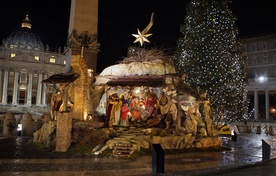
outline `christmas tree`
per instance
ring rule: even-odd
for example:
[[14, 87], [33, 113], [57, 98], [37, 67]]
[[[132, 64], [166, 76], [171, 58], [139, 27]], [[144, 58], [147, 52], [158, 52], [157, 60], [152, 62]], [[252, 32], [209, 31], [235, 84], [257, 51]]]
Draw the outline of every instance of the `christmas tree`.
[[245, 62], [241, 55], [241, 46], [237, 39], [238, 30], [235, 26], [236, 19], [229, 7], [229, 0], [191, 0], [187, 7], [187, 13], [183, 23], [180, 27], [180, 31], [183, 36], [179, 38], [177, 49], [176, 66], [180, 74], [185, 76], [185, 81], [192, 87], [196, 88], [202, 92], [206, 92], [212, 109], [213, 116], [217, 119], [223, 119], [230, 122], [242, 119], [247, 117], [247, 101]]

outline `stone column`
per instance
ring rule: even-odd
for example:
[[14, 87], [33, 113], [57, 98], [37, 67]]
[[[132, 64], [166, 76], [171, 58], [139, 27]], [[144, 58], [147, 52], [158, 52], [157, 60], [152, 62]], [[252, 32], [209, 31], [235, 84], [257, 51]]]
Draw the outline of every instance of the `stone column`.
[[32, 101], [31, 103], [32, 99], [32, 87], [33, 75], [33, 71], [31, 70], [29, 70], [28, 86], [27, 101], [26, 105], [31, 106], [32, 105]]
[[38, 80], [37, 94], [36, 101], [36, 106], [41, 106], [41, 100], [42, 86], [42, 74], [44, 73], [40, 72], [39, 71]]
[[18, 69], [15, 69], [14, 83], [13, 94], [12, 104], [13, 106], [17, 106], [17, 105], [18, 101], [17, 103], [18, 97], [18, 85], [19, 71]]
[[8, 87], [9, 72], [9, 68], [5, 68], [4, 75], [4, 81], [3, 88], [2, 101], [2, 105], [7, 105], [7, 101]]
[[266, 116], [266, 120], [269, 120], [270, 118], [270, 110], [269, 105], [270, 107], [269, 96], [269, 90], [265, 90], [265, 108]]
[[3, 82], [2, 73], [2, 69], [0, 66], [0, 102], [2, 102], [3, 88]]
[[257, 119], [255, 120], [259, 119], [259, 106], [258, 103], [259, 105], [258, 100], [258, 91], [256, 90], [254, 90], [254, 119]]
[[[43, 106], [46, 106], [46, 97], [47, 87], [45, 83], [43, 83], [42, 88], [42, 102], [41, 102]], [[44, 78], [42, 79], [47, 79], [47, 74], [44, 73], [44, 77], [43, 75]]]
[[71, 143], [71, 139], [72, 121], [72, 113], [65, 113], [57, 112], [57, 119], [56, 136], [56, 151], [61, 152], [66, 152], [69, 147], [70, 147]]

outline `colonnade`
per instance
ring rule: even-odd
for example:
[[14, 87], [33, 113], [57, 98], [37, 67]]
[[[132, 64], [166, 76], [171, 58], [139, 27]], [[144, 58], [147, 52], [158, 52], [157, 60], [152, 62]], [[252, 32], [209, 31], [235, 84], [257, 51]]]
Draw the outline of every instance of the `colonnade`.
[[[42, 81], [43, 79], [47, 79], [47, 75], [48, 74], [43, 71], [31, 70], [27, 70], [26, 79], [28, 79], [23, 83], [25, 84], [21, 84], [20, 79], [21, 70], [17, 68], [13, 68], [13, 69], [6, 67], [1, 68], [0, 66], [0, 94], [2, 98], [1, 99], [1, 105], [5, 105], [12, 104], [10, 105], [15, 106], [19, 105], [19, 91], [26, 91], [26, 101], [24, 101], [24, 105], [29, 106], [30, 106], [34, 105], [43, 107], [43, 106], [47, 106], [46, 101], [47, 88], [46, 84], [43, 84]], [[34, 73], [38, 74], [37, 75], [37, 82], [36, 91], [35, 89], [36, 95], [34, 96], [33, 93], [33, 81]], [[13, 87], [9, 87], [9, 80], [10, 72], [13, 72]], [[12, 101], [8, 103], [8, 94], [10, 89], [13, 89], [12, 94]], [[33, 98], [31, 97], [36, 97], [36, 101], [33, 105], [32, 99]], [[21, 85], [25, 86], [27, 87], [22, 88]]]
[[264, 91], [265, 93], [265, 119], [268, 120], [270, 119], [270, 107], [269, 94], [269, 90], [256, 90], [258, 89], [252, 91], [254, 91], [254, 118], [256, 120], [260, 118], [259, 115], [260, 114], [259, 109], [259, 93], [260, 91]]

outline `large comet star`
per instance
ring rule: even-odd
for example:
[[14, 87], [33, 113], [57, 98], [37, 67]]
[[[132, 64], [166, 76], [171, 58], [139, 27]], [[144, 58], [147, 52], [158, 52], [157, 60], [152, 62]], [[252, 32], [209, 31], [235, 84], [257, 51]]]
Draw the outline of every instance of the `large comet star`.
[[149, 23], [145, 29], [144, 29], [141, 33], [139, 29], [137, 29], [138, 33], [139, 34], [132, 34], [132, 36], [133, 36], [137, 39], [132, 43], [136, 43], [139, 42], [141, 46], [145, 43], [143, 42], [147, 42], [150, 43], [150, 41], [146, 38], [148, 37], [152, 35], [153, 34], [148, 34], [147, 32], [149, 31], [153, 24], [154, 18], [153, 20], [154, 14], [155, 13], [152, 13], [150, 22]]

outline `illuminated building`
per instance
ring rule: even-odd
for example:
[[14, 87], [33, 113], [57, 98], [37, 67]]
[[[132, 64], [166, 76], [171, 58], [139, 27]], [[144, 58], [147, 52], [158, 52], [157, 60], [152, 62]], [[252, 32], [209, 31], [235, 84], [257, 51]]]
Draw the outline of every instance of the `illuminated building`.
[[250, 110], [253, 110], [253, 119], [267, 119], [265, 120], [273, 119], [274, 112], [276, 107], [276, 58], [276, 34], [269, 34], [265, 35], [244, 38], [240, 41], [242, 42], [243, 55], [246, 59], [246, 68], [248, 76], [248, 87], [247, 85], [248, 93], [248, 97], [251, 103]]
[[[54, 91], [53, 86], [44, 84], [41, 81], [54, 74], [60, 73], [64, 73], [66, 69], [66, 65], [69, 65], [68, 58], [71, 58], [67, 48], [65, 48], [63, 53], [49, 51], [48, 46], [45, 46], [39, 36], [35, 34], [31, 27], [32, 27], [28, 15], [26, 17], [21, 24], [21, 28], [11, 33], [8, 37], [4, 39], [0, 48], [0, 105], [3, 107], [30, 107], [34, 108], [39, 107], [48, 107], [51, 95]], [[20, 112], [23, 108], [18, 108], [16, 112]]]

